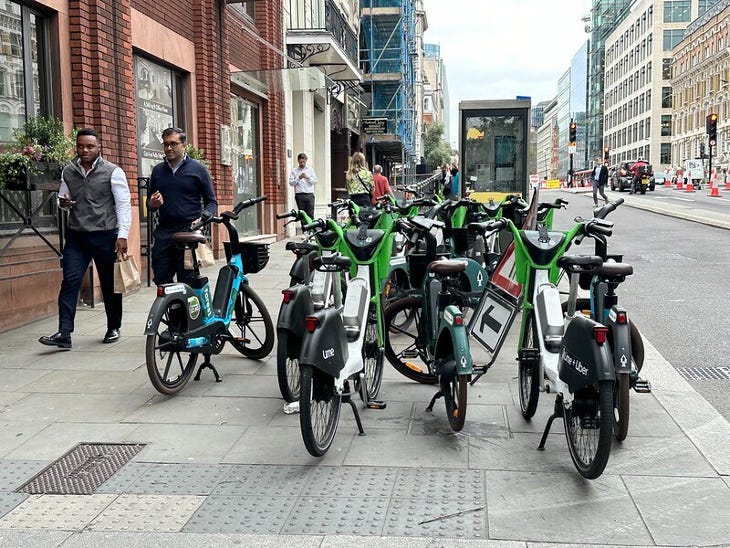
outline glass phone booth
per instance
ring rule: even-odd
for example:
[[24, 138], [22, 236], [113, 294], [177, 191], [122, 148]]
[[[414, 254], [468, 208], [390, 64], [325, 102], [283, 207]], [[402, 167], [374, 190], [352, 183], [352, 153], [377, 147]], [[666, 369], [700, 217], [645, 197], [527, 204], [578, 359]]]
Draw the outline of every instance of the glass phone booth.
[[498, 202], [507, 194], [520, 194], [528, 200], [529, 173], [527, 168], [529, 143], [529, 127], [531, 103], [529, 99], [518, 99], [514, 100], [485, 100], [463, 101], [459, 103], [460, 121], [459, 129], [460, 177], [462, 182], [460, 192], [463, 196], [468, 193], [477, 200], [486, 202], [491, 198]]

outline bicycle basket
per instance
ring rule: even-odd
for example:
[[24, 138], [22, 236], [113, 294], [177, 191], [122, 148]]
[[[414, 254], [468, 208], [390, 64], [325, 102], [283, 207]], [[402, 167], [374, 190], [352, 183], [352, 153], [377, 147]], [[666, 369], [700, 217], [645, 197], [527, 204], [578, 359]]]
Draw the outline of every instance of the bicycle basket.
[[[256, 273], [260, 271], [265, 267], [269, 260], [270, 255], [269, 250], [270, 244], [266, 243], [249, 242], [240, 244], [241, 255], [244, 273], [249, 274]], [[224, 242], [224, 248], [227, 261], [230, 261], [231, 255], [230, 246], [230, 242]]]

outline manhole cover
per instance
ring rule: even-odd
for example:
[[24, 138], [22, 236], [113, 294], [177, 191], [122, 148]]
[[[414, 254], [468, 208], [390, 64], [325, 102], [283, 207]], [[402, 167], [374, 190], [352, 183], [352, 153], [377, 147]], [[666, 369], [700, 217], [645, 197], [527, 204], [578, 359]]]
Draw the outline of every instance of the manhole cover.
[[730, 380], [730, 367], [724, 366], [719, 367], [695, 367], [679, 368], [678, 370], [681, 376], [689, 380]]
[[93, 494], [98, 487], [115, 473], [140, 451], [144, 448], [146, 444], [122, 444], [80, 443], [21, 486], [15, 491], [32, 494]]

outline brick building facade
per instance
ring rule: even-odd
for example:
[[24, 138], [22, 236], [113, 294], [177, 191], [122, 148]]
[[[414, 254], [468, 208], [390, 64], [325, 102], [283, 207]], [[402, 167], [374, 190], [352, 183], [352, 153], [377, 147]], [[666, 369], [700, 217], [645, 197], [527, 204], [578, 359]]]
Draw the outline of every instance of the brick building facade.
[[[182, 0], [170, 5], [146, 0], [46, 0], [33, 2], [10, 0], [0, 16], [0, 147], [28, 116], [42, 113], [63, 119], [68, 128], [93, 127], [101, 133], [103, 156], [124, 168], [131, 186], [133, 205], [133, 225], [129, 246], [138, 257], [146, 242], [143, 178], [162, 157], [160, 130], [173, 125], [184, 128], [193, 146], [203, 150], [210, 169], [221, 209], [230, 209], [238, 200], [267, 193], [269, 200], [240, 220], [239, 230], [245, 237], [276, 233], [275, 213], [286, 208], [286, 189], [280, 186], [286, 175], [285, 115], [284, 94], [279, 90], [245, 84], [253, 79], [235, 79], [232, 74], [276, 71], [284, 67], [281, 0], [230, 3], [223, 0]], [[57, 254], [30, 231], [10, 242], [16, 220], [6, 207], [0, 214], [0, 292], [7, 313], [0, 319], [1, 331], [54, 313], [61, 272]], [[60, 243], [57, 232], [50, 225], [43, 230], [53, 245]], [[222, 234], [214, 234], [214, 247], [222, 251]], [[8, 73], [2, 65], [23, 67]], [[7, 193], [10, 201], [20, 201], [24, 198]], [[53, 217], [52, 205], [42, 210]]]

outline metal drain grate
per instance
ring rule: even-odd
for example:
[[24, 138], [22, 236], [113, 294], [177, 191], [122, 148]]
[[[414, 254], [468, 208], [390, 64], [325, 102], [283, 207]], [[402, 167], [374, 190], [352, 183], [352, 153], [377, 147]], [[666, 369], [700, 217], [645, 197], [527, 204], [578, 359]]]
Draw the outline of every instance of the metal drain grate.
[[681, 376], [688, 380], [730, 380], [730, 367], [726, 366], [719, 367], [697, 367], [677, 368]]
[[32, 494], [93, 494], [98, 487], [113, 475], [133, 457], [144, 448], [146, 444], [124, 444], [80, 443], [21, 486], [15, 491]]

